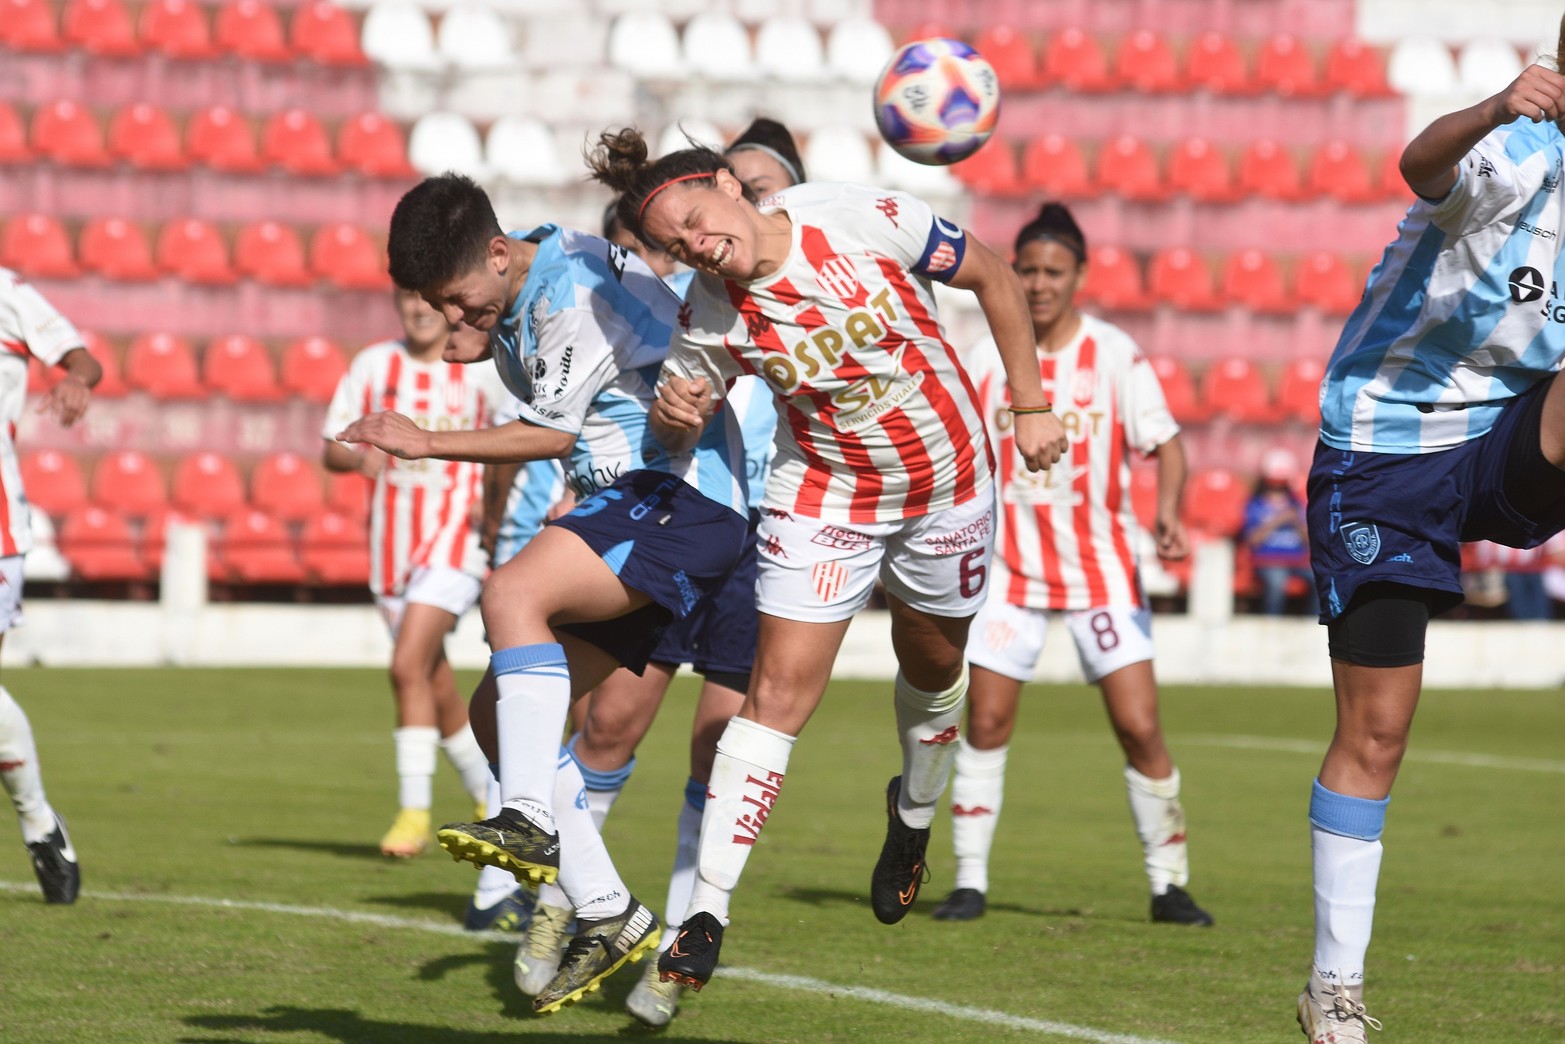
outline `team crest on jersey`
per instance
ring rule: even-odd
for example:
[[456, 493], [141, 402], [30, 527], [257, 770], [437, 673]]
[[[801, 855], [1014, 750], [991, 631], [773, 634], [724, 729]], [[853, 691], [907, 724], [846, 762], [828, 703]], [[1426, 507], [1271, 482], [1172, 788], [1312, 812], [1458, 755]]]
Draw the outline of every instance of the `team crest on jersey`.
[[1096, 386], [1096, 373], [1094, 368], [1090, 367], [1078, 368], [1073, 376], [1072, 391], [1073, 399], [1078, 406], [1088, 406], [1094, 401]]
[[987, 623], [985, 630], [985, 642], [988, 648], [998, 651], [1007, 649], [1016, 638], [1017, 634], [1015, 630], [1010, 624], [1000, 620], [994, 620]]
[[1378, 527], [1374, 524], [1358, 523], [1346, 523], [1341, 529], [1342, 537], [1351, 557], [1360, 564], [1369, 565], [1376, 559], [1381, 547], [1381, 542]]
[[838, 297], [846, 299], [856, 297], [863, 292], [853, 265], [848, 259], [839, 255], [832, 255], [820, 266], [816, 280], [824, 289]]
[[957, 257], [955, 249], [947, 242], [942, 242], [933, 253], [925, 266], [925, 271], [930, 274], [938, 273], [950, 268], [957, 263]]
[[839, 562], [829, 561], [816, 564], [811, 570], [814, 589], [823, 603], [831, 604], [840, 595], [846, 584], [848, 577], [848, 569]]

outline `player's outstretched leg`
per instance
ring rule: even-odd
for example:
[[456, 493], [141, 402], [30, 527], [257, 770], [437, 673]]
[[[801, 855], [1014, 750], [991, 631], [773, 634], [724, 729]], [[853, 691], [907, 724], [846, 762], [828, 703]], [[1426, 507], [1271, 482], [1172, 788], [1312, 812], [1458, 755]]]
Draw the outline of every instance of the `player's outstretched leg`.
[[925, 857], [930, 831], [929, 827], [913, 828], [904, 823], [898, 813], [898, 799], [903, 777], [891, 778], [886, 791], [886, 803], [888, 822], [886, 838], [872, 875], [871, 896], [873, 910], [880, 923], [894, 924], [900, 921], [911, 907], [928, 872]]
[[80, 887], [80, 870], [65, 822], [50, 806], [45, 796], [32, 730], [25, 713], [4, 688], [0, 685], [0, 780], [11, 799], [20, 821], [23, 838], [45, 899], [48, 903], [69, 904], [76, 900]]
[[549, 1014], [573, 1004], [588, 993], [597, 990], [603, 980], [626, 963], [638, 961], [658, 943], [660, 924], [652, 911], [631, 897], [626, 911], [616, 916], [597, 920], [578, 918], [579, 931], [566, 946], [564, 955], [555, 974], [533, 1001], [533, 1009], [540, 1014]]

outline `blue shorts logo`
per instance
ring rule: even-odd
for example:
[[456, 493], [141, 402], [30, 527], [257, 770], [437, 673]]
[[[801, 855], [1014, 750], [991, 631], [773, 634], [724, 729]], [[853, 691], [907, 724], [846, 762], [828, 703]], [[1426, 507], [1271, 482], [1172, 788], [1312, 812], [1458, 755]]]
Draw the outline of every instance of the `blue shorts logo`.
[[1342, 537], [1352, 558], [1361, 564], [1368, 565], [1375, 561], [1381, 546], [1380, 536], [1376, 524], [1354, 523], [1344, 524], [1341, 530]]

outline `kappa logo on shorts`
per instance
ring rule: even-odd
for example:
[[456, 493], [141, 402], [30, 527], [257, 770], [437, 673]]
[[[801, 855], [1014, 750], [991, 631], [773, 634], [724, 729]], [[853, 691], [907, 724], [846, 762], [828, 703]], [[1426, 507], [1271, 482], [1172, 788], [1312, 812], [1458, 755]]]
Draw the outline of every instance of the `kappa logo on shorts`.
[[837, 561], [816, 563], [812, 570], [813, 587], [823, 603], [831, 603], [840, 595], [848, 580], [848, 569]]
[[1378, 555], [1381, 547], [1381, 540], [1376, 524], [1354, 523], [1345, 523], [1341, 529], [1342, 538], [1352, 558], [1361, 564], [1368, 565], [1374, 562]]

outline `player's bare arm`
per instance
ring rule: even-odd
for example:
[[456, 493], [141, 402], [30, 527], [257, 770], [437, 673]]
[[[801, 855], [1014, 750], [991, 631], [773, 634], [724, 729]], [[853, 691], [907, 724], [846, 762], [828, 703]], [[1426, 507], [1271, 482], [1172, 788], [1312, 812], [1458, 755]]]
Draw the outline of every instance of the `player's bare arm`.
[[1180, 436], [1176, 434], [1152, 451], [1157, 461], [1158, 485], [1157, 509], [1154, 521], [1153, 532], [1159, 557], [1165, 560], [1176, 561], [1186, 558], [1190, 552], [1189, 538], [1181, 518], [1182, 496], [1188, 472], [1187, 460]]
[[705, 425], [714, 412], [716, 403], [704, 378], [689, 380], [672, 375], [658, 388], [658, 396], [649, 413], [649, 422], [654, 434], [665, 447], [676, 453], [688, 451], [698, 441]]
[[1457, 181], [1457, 165], [1480, 140], [1496, 128], [1522, 117], [1538, 122], [1559, 120], [1565, 113], [1565, 75], [1535, 63], [1528, 67], [1504, 90], [1474, 105], [1435, 120], [1406, 147], [1400, 161], [1400, 171], [1407, 184], [1419, 195], [1429, 199], [1440, 199], [1450, 191]]
[[102, 379], [102, 365], [85, 349], [77, 348], [66, 353], [59, 364], [66, 372], [66, 376], [52, 388], [39, 404], [38, 409], [55, 417], [62, 426], [69, 427], [82, 416], [91, 401], [91, 390]]
[[[1020, 410], [1049, 405], [1041, 386], [1030, 314], [1023, 287], [1009, 264], [977, 239], [970, 238], [960, 267], [950, 282], [952, 286], [974, 292], [985, 315], [1005, 367], [1012, 405]], [[1046, 470], [1061, 458], [1068, 446], [1063, 425], [1053, 413], [1018, 412], [1014, 429], [1017, 448], [1030, 471]]]
[[387, 454], [376, 447], [367, 445], [355, 447], [339, 442], [326, 441], [323, 455], [323, 464], [330, 472], [357, 473], [372, 480], [378, 477], [385, 466]]
[[425, 431], [405, 416], [394, 412], [380, 412], [357, 420], [337, 436], [340, 441], [366, 443], [402, 459], [430, 458], [490, 464], [561, 458], [569, 454], [575, 443], [577, 435], [519, 421], [499, 426], [474, 430]]

